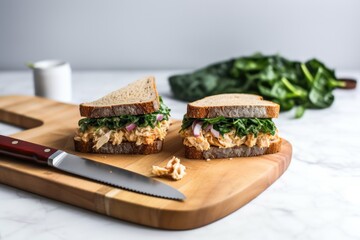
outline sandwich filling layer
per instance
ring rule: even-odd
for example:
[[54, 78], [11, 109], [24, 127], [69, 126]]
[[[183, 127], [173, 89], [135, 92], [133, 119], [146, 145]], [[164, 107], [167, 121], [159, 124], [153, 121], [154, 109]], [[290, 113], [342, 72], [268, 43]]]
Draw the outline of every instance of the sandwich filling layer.
[[195, 147], [197, 150], [202, 151], [208, 150], [212, 145], [221, 148], [230, 148], [243, 145], [249, 147], [257, 146], [261, 148], [269, 147], [272, 141], [276, 141], [279, 137], [275, 125], [271, 119], [245, 118], [227, 118], [223, 117], [199, 119], [191, 118], [187, 118], [185, 115], [180, 133], [184, 139], [183, 144], [190, 147]]
[[138, 115], [123, 115], [114, 117], [96, 118], [84, 118], [79, 121], [79, 128], [76, 133], [74, 139], [75, 141], [92, 142], [93, 144], [93, 148], [97, 149], [101, 148], [104, 144], [109, 143], [114, 145], [118, 145], [125, 141], [134, 142], [138, 145], [147, 144], [151, 144], [156, 140], [163, 140], [165, 137], [169, 128], [170, 122], [169, 118], [170, 116], [170, 109], [165, 104], [164, 105], [160, 97], [160, 109], [154, 113]]

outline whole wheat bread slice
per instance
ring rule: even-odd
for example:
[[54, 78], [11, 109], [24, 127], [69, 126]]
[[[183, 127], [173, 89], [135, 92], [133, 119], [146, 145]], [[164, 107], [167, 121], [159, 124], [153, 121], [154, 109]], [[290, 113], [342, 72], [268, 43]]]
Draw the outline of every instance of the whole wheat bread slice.
[[162, 140], [155, 140], [153, 144], [148, 144], [136, 145], [135, 142], [122, 142], [122, 143], [118, 145], [114, 145], [110, 143], [107, 143], [98, 149], [93, 148], [94, 144], [95, 143], [89, 142], [78, 141], [74, 140], [74, 142], [75, 150], [79, 152], [90, 153], [94, 153], [117, 154], [144, 154], [146, 155], [160, 152], [162, 150], [163, 142]]
[[201, 151], [198, 150], [194, 147], [185, 146], [185, 157], [191, 159], [212, 159], [223, 158], [244, 157], [248, 157], [275, 153], [280, 151], [281, 147], [281, 137], [278, 140], [271, 142], [269, 147], [265, 148], [261, 148], [257, 146], [249, 147], [245, 146], [241, 146], [229, 148], [222, 148], [211, 146], [209, 150]]
[[80, 104], [80, 112], [81, 116], [90, 118], [109, 117], [123, 115], [133, 115], [146, 114], [154, 112], [158, 110], [160, 106], [159, 98], [155, 82], [155, 78], [150, 76], [136, 81], [130, 84], [125, 87], [112, 92], [105, 96], [93, 102], [85, 103]]
[[261, 96], [249, 94], [220, 94], [211, 96], [192, 102], [187, 105], [187, 117], [192, 118], [214, 118], [220, 116], [231, 118], [277, 118], [279, 113], [280, 108], [278, 104], [268, 101], [264, 100]]

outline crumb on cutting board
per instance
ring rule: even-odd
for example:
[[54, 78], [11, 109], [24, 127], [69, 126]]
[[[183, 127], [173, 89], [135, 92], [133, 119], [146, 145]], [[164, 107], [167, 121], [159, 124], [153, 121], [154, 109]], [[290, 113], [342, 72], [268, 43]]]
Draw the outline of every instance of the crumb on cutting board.
[[185, 169], [186, 171], [186, 167], [180, 163], [180, 159], [174, 156], [173, 157], [173, 158], [169, 160], [166, 166], [164, 167], [156, 166], [152, 166], [152, 173], [157, 176], [163, 177], [169, 177], [175, 180], [179, 180], [183, 178], [186, 174]]

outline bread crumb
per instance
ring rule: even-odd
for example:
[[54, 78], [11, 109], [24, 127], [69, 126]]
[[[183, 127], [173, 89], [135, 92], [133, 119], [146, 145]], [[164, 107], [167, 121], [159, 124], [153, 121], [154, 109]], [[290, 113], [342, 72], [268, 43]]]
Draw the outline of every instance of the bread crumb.
[[179, 180], [183, 178], [186, 174], [185, 169], [186, 171], [186, 167], [180, 163], [180, 159], [173, 156], [173, 158], [169, 160], [166, 166], [165, 167], [153, 166], [152, 167], [152, 173], [157, 176], [164, 177], [170, 177], [175, 180]]
[[205, 160], [208, 162], [212, 160], [209, 158]]
[[232, 160], [234, 158], [229, 158], [229, 160]]

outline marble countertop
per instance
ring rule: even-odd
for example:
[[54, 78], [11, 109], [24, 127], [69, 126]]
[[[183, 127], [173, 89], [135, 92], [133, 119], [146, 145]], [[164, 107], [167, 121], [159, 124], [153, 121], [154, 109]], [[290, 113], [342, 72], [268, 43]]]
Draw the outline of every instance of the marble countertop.
[[[289, 168], [282, 177], [255, 199], [237, 211], [216, 222], [201, 228], [187, 231], [167, 231], [154, 229], [114, 219], [0, 184], [0, 239], [133, 239], [218, 239], [339, 239], [360, 239], [360, 142], [357, 138], [360, 134], [358, 124], [360, 120], [360, 94], [359, 89], [349, 91], [335, 90], [335, 101], [332, 107], [324, 110], [306, 110], [304, 117], [298, 120], [293, 119], [294, 112], [282, 113], [276, 123], [282, 136], [293, 144], [293, 158]], [[186, 104], [171, 98], [170, 88], [166, 77], [180, 71], [113, 71], [95, 72], [73, 72], [73, 104], [97, 98], [131, 81], [146, 75], [153, 75], [157, 77], [158, 89], [164, 100], [172, 109], [172, 117], [181, 119], [186, 110]], [[33, 95], [32, 76], [30, 72], [0, 72], [0, 95]], [[14, 133], [21, 130], [0, 122], [0, 133], [6, 135]], [[360, 71], [337, 72], [339, 76], [346, 76], [360, 79]]]

